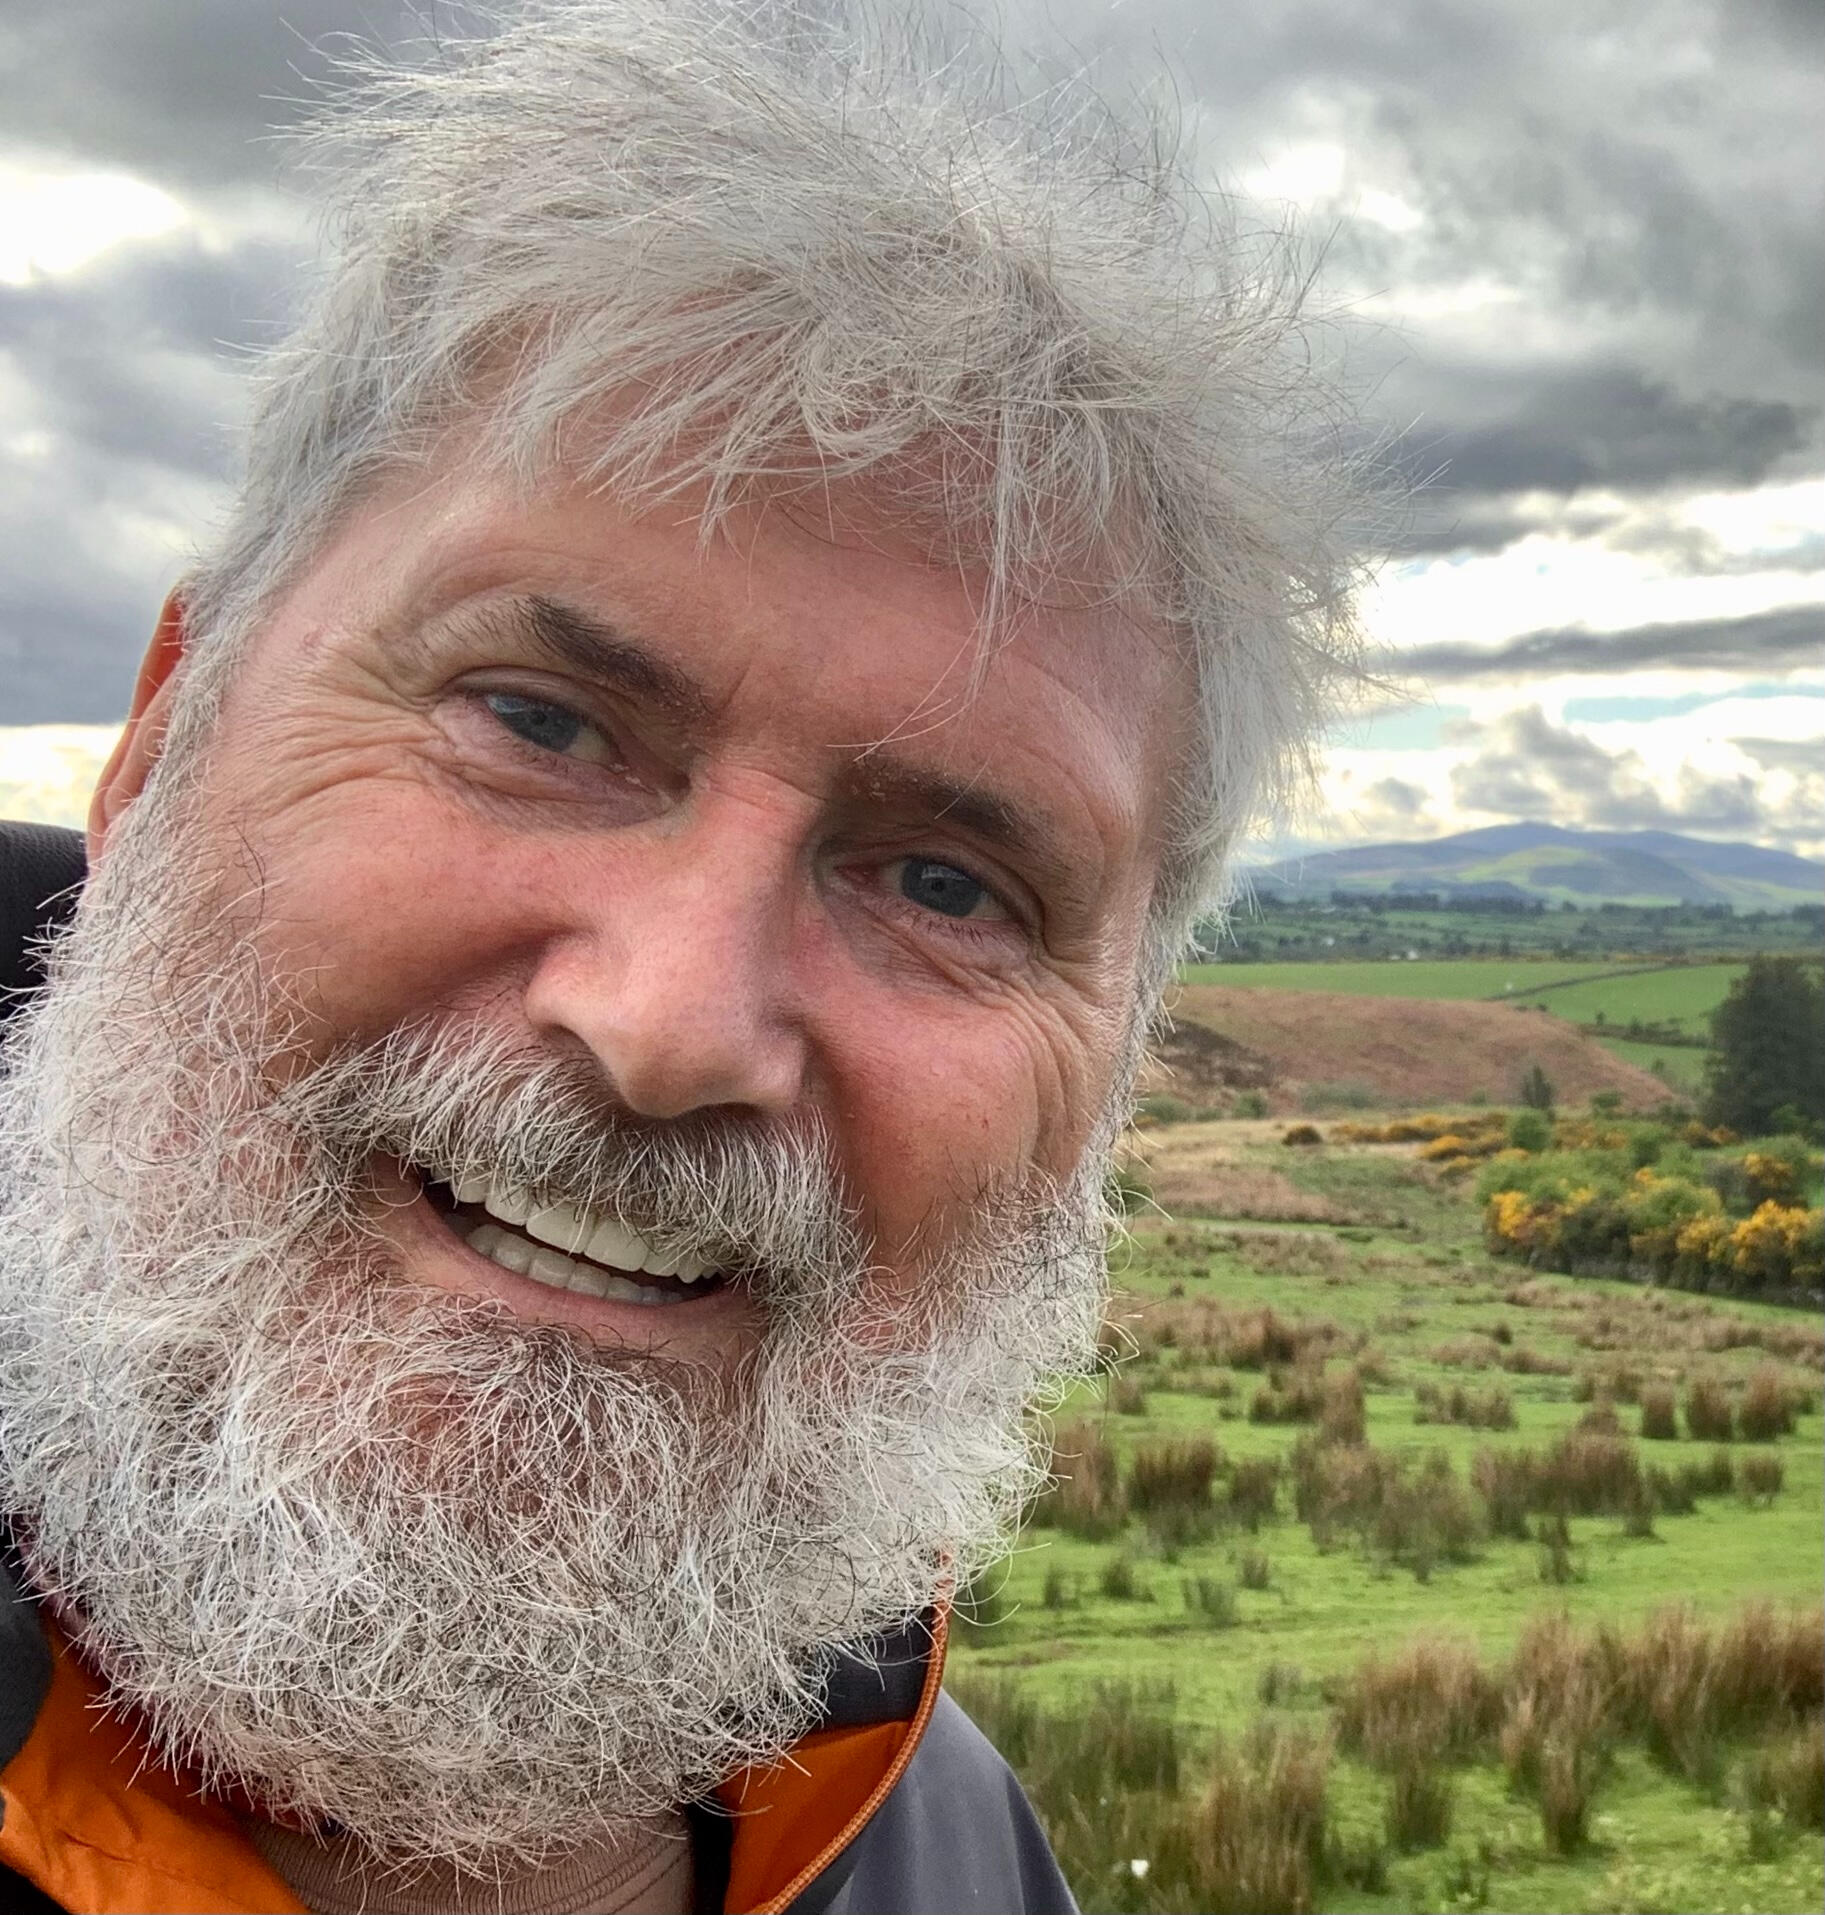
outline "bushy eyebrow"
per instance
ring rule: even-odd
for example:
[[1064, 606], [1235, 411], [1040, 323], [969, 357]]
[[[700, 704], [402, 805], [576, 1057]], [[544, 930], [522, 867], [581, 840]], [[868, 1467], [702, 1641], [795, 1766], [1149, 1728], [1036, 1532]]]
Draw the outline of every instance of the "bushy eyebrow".
[[902, 761], [885, 749], [862, 753], [841, 781], [852, 803], [956, 827], [981, 842], [1005, 852], [1032, 875], [1053, 905], [1087, 913], [1095, 904], [1085, 884], [1082, 865], [1041, 813], [981, 784]]
[[465, 610], [463, 622], [497, 636], [519, 652], [586, 679], [621, 689], [681, 721], [702, 723], [711, 715], [711, 702], [704, 690], [689, 676], [605, 622], [575, 607], [538, 595], [491, 601]]

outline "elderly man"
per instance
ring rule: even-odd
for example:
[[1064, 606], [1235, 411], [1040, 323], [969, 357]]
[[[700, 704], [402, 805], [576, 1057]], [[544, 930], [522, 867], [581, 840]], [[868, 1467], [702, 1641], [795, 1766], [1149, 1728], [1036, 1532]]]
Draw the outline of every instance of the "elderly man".
[[[11, 1538], [0, 1687], [0, 1856], [16, 1904], [82, 1910], [1066, 1910], [1071, 1898], [1009, 1773], [940, 1689], [946, 1592], [1000, 1547], [1033, 1475], [1029, 1407], [1094, 1350], [1108, 1157], [1161, 982], [1236, 833], [1293, 756], [1347, 631], [1334, 542], [1342, 485], [1286, 351], [1298, 288], [1238, 256], [1153, 143], [1078, 100], [1025, 108], [805, 18], [650, 0], [552, 0], [434, 66], [371, 76], [320, 138], [342, 172], [338, 255], [303, 326], [265, 370], [238, 507], [217, 548], [168, 601], [91, 814], [88, 881], [11, 1022], [0, 1102], [0, 1496]], [[56, 838], [14, 831], [6, 875], [16, 946], [82, 875]]]

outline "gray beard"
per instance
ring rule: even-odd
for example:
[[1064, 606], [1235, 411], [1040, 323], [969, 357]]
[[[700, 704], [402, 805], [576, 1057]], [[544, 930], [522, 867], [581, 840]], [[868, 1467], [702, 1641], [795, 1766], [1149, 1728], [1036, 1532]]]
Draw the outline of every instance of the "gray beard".
[[[606, 1108], [600, 1081], [445, 1021], [300, 1065], [292, 1022], [232, 927], [258, 908], [234, 899], [156, 785], [126, 816], [35, 1001], [14, 1021], [0, 1085], [0, 1505], [19, 1523], [32, 1573], [96, 1668], [167, 1754], [283, 1813], [330, 1818], [387, 1858], [436, 1857], [477, 1870], [533, 1860], [702, 1795], [742, 1767], [775, 1759], [815, 1720], [836, 1645], [910, 1618], [1001, 1546], [1035, 1469], [1026, 1409], [1051, 1380], [1090, 1361], [1101, 1302], [1105, 1136], [1072, 1187], [985, 1191], [916, 1281], [887, 1302], [818, 1137], [737, 1123], [632, 1126]], [[721, 1369], [617, 1350], [404, 1280], [374, 1226], [366, 1166], [381, 1147], [447, 1178], [495, 1165], [541, 1193], [619, 1210], [645, 1232], [753, 1270], [766, 1326], [752, 1357]]]

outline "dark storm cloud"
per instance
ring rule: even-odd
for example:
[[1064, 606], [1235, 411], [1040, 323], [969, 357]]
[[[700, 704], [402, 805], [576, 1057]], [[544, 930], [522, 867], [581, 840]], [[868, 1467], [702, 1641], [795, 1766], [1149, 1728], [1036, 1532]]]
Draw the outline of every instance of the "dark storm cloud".
[[413, 7], [404, 0], [0, 0], [0, 92], [6, 97], [5, 137], [21, 146], [112, 162], [169, 186], [212, 193], [231, 183], [266, 184], [275, 169], [268, 134], [300, 117], [301, 104], [317, 97], [338, 51], [355, 42], [397, 45], [456, 27], [459, 17], [449, 8]]
[[1489, 648], [1444, 641], [1403, 650], [1388, 664], [1402, 676], [1426, 683], [1448, 683], [1482, 679], [1533, 679], [1558, 674], [1618, 674], [1640, 669], [1703, 669], [1762, 675], [1818, 665], [1825, 652], [1825, 609], [1798, 605], [1735, 618], [1648, 625], [1603, 634], [1577, 629], [1539, 630]]
[[1486, 422], [1430, 437], [1412, 434], [1402, 456], [1421, 478], [1437, 470], [1433, 491], [1440, 506], [1471, 495], [1535, 492], [1571, 494], [1596, 486], [1613, 491], [1650, 490], [1681, 483], [1748, 486], [1767, 478], [1783, 460], [1809, 446], [1819, 408], [1718, 393], [1690, 397], [1630, 366], [1600, 366], [1524, 378], [1512, 372], [1492, 382], [1499, 390], [1479, 396], [1493, 416]]
[[1631, 749], [1612, 753], [1584, 735], [1552, 724], [1535, 706], [1466, 733], [1484, 747], [1476, 758], [1452, 771], [1453, 796], [1461, 808], [1604, 829], [1662, 828], [1700, 834], [1769, 835], [1770, 825], [1752, 778], [1704, 776], [1687, 768], [1680, 776], [1676, 797], [1670, 801], [1648, 780], [1641, 757]]
[[[1398, 328], [1355, 349], [1374, 415], [1402, 432], [1397, 461], [1432, 476], [1397, 547], [1402, 558], [1497, 552], [1535, 528], [1583, 533], [1698, 575], [1742, 565], [1656, 515], [1683, 487], [1734, 487], [1825, 470], [1825, 174], [1813, 157], [1825, 13], [1815, 0], [1678, 0], [1601, 13], [1571, 0], [1004, 0], [1010, 40], [1065, 40], [1114, 93], [1169, 72], [1209, 177], [1235, 181], [1292, 143], [1338, 144], [1353, 169], [1336, 201], [1314, 209], [1337, 289], [1369, 319], [1391, 308]], [[413, 49], [477, 29], [466, 8], [401, 0], [0, 0], [0, 161], [119, 167], [154, 181], [248, 237], [211, 256], [192, 243], [122, 246], [80, 275], [0, 295], [0, 665], [29, 641], [38, 661], [9, 675], [1, 718], [70, 716], [95, 704], [89, 647], [128, 647], [117, 601], [133, 542], [110, 539], [98, 565], [92, 527], [167, 515], [171, 474], [190, 484], [219, 473], [238, 412], [236, 361], [285, 312], [297, 244], [277, 228], [296, 215], [268, 129], [296, 123], [351, 40]], [[1817, 640], [1817, 623], [1782, 615], [1609, 638], [1542, 632], [1486, 653], [1465, 642], [1413, 661], [1437, 679], [1684, 663], [1781, 669]], [[1381, 222], [1354, 199], [1363, 182], [1398, 196], [1414, 217]], [[52, 454], [7, 460], [8, 435], [50, 435]], [[1622, 519], [1579, 521], [1590, 501], [1621, 496]]]
[[129, 456], [201, 475], [218, 476], [225, 466], [227, 430], [241, 411], [238, 366], [250, 349], [273, 343], [281, 334], [286, 301], [280, 291], [298, 262], [284, 247], [254, 242], [225, 253], [209, 253], [191, 235], [115, 249], [82, 272], [16, 286], [0, 284], [0, 352], [31, 369], [34, 426], [86, 451]]

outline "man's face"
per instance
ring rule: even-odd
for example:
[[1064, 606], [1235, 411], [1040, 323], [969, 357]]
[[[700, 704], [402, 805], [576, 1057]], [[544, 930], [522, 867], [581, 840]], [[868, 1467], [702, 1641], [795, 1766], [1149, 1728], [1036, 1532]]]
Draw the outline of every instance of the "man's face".
[[[632, 1123], [725, 1117], [824, 1137], [884, 1287], [912, 1284], [986, 1192], [1073, 1170], [1107, 1101], [1133, 1017], [1132, 987], [1184, 699], [1180, 665], [1163, 637], [1107, 610], [1036, 610], [981, 664], [969, 581], [914, 561], [873, 528], [805, 526], [776, 511], [743, 519], [705, 546], [684, 512], [631, 516], [579, 491], [524, 506], [461, 478], [386, 493], [359, 512], [279, 606], [237, 672], [212, 745], [202, 823], [259, 882], [249, 934], [263, 974], [301, 1010], [300, 1046], [314, 1056], [425, 1021], [458, 1025], [589, 1073]], [[713, 1360], [750, 1348], [760, 1328], [752, 1292], [674, 1242], [682, 1276], [635, 1272], [640, 1216], [600, 1211], [544, 1230], [583, 1256], [526, 1266], [525, 1193], [499, 1189], [454, 1208], [447, 1188], [383, 1153], [376, 1158], [377, 1221], [408, 1277], [618, 1344]], [[635, 1226], [636, 1239], [593, 1236], [603, 1219]]]
[[[770, 514], [700, 551], [694, 529], [570, 496], [523, 510], [455, 481], [371, 503], [300, 580], [242, 660], [194, 778], [139, 790], [169, 695], [152, 697], [98, 799], [99, 866], [43, 995], [17, 1019], [0, 1100], [0, 1505], [19, 1521], [34, 1577], [154, 1737], [283, 1810], [330, 1817], [382, 1850], [492, 1863], [699, 1795], [746, 1764], [774, 1760], [814, 1717], [830, 1647], [920, 1611], [1002, 1537], [1032, 1463], [1025, 1408], [1045, 1376], [1088, 1359], [1101, 1298], [1099, 1163], [1133, 1035], [1132, 987], [1181, 689], [1166, 649], [1108, 615], [1037, 613], [977, 671], [966, 586], [849, 533], [827, 538]], [[592, 1219], [583, 1258], [538, 1265], [514, 1194]], [[626, 1270], [630, 1230], [698, 1277]]]

